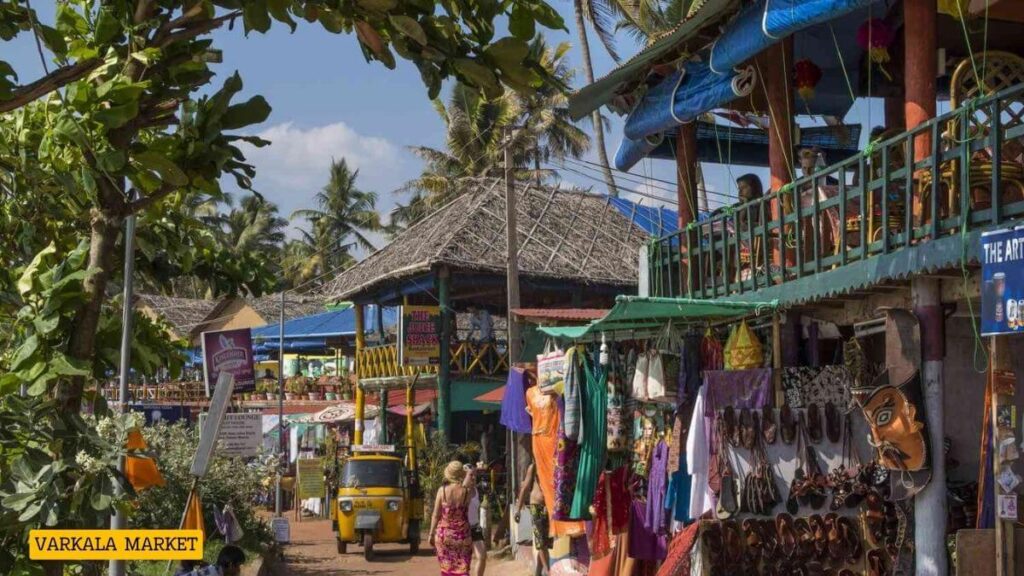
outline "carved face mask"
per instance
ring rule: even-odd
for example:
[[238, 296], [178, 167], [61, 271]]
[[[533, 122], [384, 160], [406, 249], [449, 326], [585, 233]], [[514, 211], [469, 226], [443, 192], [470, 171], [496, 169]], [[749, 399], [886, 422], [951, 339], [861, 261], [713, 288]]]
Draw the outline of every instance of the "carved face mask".
[[924, 425], [916, 419], [916, 408], [908, 402], [906, 396], [897, 388], [886, 386], [875, 391], [864, 405], [864, 412], [871, 430], [872, 440], [878, 452], [882, 465], [889, 469], [915, 471], [922, 469], [926, 462], [926, 446], [922, 431]]

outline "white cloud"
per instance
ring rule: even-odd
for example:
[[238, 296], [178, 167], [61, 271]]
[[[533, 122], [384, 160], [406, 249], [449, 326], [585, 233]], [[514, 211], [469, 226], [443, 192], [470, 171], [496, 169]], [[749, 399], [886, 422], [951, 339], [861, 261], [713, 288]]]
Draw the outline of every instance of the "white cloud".
[[294, 210], [313, 206], [312, 198], [327, 182], [331, 159], [345, 158], [351, 168], [360, 170], [358, 183], [362, 189], [379, 192], [379, 207], [385, 209], [392, 204], [391, 192], [407, 179], [406, 151], [384, 138], [360, 134], [342, 122], [301, 129], [290, 122], [270, 126], [256, 135], [271, 141], [271, 145], [261, 148], [246, 146], [244, 153], [257, 170], [254, 187], [269, 200], [279, 205], [282, 216], [288, 217]]

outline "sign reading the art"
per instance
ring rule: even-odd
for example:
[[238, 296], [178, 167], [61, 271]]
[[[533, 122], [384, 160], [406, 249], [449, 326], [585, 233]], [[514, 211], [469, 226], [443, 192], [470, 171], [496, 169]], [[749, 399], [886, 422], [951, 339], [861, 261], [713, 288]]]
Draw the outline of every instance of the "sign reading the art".
[[297, 474], [298, 476], [296, 489], [297, 493], [297, 498], [301, 500], [309, 498], [320, 498], [324, 496], [325, 488], [325, 483], [323, 471], [322, 459], [318, 458], [297, 459]]
[[255, 392], [255, 374], [253, 362], [252, 342], [250, 328], [221, 331], [203, 332], [201, 336], [204, 366], [204, 378], [206, 386], [207, 396], [211, 395], [211, 382], [216, 382], [220, 373], [225, 372], [234, 375], [234, 392]]
[[440, 351], [440, 306], [403, 306], [401, 315], [400, 332], [400, 341], [401, 347], [399, 363], [403, 365], [439, 365]]

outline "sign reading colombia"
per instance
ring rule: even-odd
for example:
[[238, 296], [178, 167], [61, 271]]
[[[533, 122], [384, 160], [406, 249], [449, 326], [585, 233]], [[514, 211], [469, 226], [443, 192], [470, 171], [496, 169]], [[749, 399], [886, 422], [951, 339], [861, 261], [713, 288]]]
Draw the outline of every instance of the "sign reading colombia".
[[33, 560], [199, 560], [203, 558], [203, 532], [198, 530], [29, 530], [29, 557]]

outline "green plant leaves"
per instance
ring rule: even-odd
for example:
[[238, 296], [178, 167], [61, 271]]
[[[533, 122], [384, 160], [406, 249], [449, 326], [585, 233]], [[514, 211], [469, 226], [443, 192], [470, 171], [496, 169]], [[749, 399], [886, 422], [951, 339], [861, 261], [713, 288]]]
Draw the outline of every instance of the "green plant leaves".
[[393, 26], [405, 35], [414, 40], [421, 46], [427, 45], [428, 41], [426, 34], [417, 20], [411, 17], [403, 15], [393, 15], [388, 17]]
[[235, 104], [228, 107], [221, 120], [223, 128], [229, 130], [242, 128], [265, 121], [270, 115], [272, 108], [263, 96], [255, 96], [243, 103]]
[[165, 183], [178, 187], [187, 185], [189, 181], [187, 174], [176, 164], [162, 154], [152, 151], [145, 151], [134, 155], [133, 159], [140, 168], [147, 170], [151, 170], [157, 173]]

